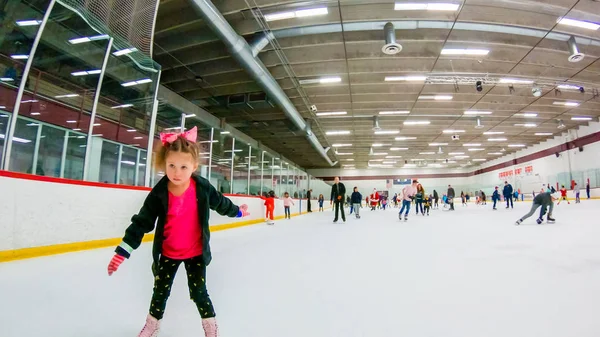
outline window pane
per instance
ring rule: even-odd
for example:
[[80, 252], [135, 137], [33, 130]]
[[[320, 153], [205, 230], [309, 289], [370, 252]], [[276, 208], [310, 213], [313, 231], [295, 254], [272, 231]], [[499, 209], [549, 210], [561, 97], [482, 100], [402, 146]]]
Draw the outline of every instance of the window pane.
[[65, 161], [65, 167], [64, 178], [70, 179], [74, 179], [83, 180], [83, 175], [84, 162], [86, 147], [86, 141], [87, 143], [86, 135], [82, 133], [70, 131], [69, 133]]
[[249, 194], [248, 187], [248, 171], [249, 163], [248, 165], [249, 155], [249, 146], [241, 141], [235, 142], [234, 159], [234, 166], [233, 189], [233, 194]]
[[147, 151], [141, 149], [140, 154], [140, 159], [138, 169], [138, 175], [137, 186], [144, 186], [145, 181], [145, 177], [146, 161]]
[[38, 157], [38, 165], [41, 166], [46, 176], [60, 177], [62, 154], [63, 156], [63, 148], [66, 135], [66, 131], [47, 125], [43, 125], [40, 139], [40, 143]]
[[[5, 139], [10, 119], [9, 120], [9, 115], [3, 111], [0, 110], [0, 159], [3, 156]], [[2, 166], [0, 166], [1, 170]]]
[[26, 120], [22, 118], [18, 118], [13, 139], [13, 147], [11, 155], [10, 170], [12, 171], [42, 175], [46, 175], [41, 166], [38, 166], [34, 173], [34, 158], [35, 146], [39, 125], [40, 124]]
[[101, 182], [108, 183], [117, 183], [117, 173], [119, 149], [119, 145], [118, 145], [105, 141], [98, 137], [94, 137], [93, 141], [97, 142], [101, 142], [101, 153], [100, 168], [99, 177]]
[[186, 118], [185, 123], [186, 130], [189, 130], [196, 126], [197, 130], [197, 140], [199, 147], [200, 151], [199, 156], [199, 164], [197, 174], [205, 178], [208, 178], [208, 167], [210, 155], [210, 144], [211, 130], [212, 128], [206, 125], [199, 119], [195, 116], [190, 116]]
[[261, 161], [262, 151], [256, 148], [252, 148], [250, 158], [250, 195], [260, 195], [261, 181], [261, 167], [259, 163]]
[[222, 193], [231, 193], [231, 174], [232, 156], [233, 138], [225, 134], [221, 134], [218, 130], [215, 129], [213, 144], [213, 151], [211, 177], [211, 184], [217, 188]]
[[137, 150], [135, 149], [123, 146], [120, 163], [121, 167], [120, 172], [119, 184], [130, 185], [135, 185], [135, 172], [137, 156]]

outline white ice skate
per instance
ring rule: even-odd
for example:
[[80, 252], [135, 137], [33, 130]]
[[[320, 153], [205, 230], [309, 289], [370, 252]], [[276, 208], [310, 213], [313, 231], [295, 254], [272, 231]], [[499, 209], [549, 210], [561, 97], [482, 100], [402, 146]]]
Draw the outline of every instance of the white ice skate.
[[213, 318], [202, 319], [202, 325], [205, 333], [205, 337], [219, 337], [218, 328], [215, 317], [211, 317]]
[[159, 332], [160, 324], [160, 320], [158, 320], [152, 316], [148, 315], [146, 320], [146, 324], [145, 325], [139, 334], [138, 337], [157, 337]]
[[517, 226], [521, 224], [523, 220], [519, 219], [519, 220], [515, 222], [515, 226], [516, 224]]

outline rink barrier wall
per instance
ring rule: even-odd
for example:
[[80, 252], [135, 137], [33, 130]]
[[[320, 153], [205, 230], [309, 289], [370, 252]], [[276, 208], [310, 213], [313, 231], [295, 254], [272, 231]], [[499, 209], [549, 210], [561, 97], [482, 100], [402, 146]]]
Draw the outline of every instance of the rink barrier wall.
[[[115, 246], [119, 244], [125, 229], [130, 223], [131, 216], [139, 211], [150, 188], [88, 182], [3, 171], [0, 172], [0, 214], [0, 263], [10, 261], [85, 250]], [[257, 196], [225, 195], [237, 204], [248, 204], [250, 214], [249, 218], [238, 219], [221, 216], [211, 210], [211, 228], [213, 232], [263, 223], [265, 213], [264, 202]], [[295, 204], [292, 208], [292, 217], [304, 214], [306, 210], [306, 200], [294, 199]], [[275, 199], [275, 219], [284, 219], [283, 200]], [[149, 234], [144, 237], [144, 242], [153, 241], [153, 234]], [[317, 200], [311, 200], [313, 209], [318, 209]]]

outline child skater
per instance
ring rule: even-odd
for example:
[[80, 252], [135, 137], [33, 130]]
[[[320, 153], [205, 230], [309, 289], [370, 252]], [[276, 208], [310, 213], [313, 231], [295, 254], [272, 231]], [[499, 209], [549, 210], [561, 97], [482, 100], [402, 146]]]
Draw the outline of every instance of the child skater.
[[360, 220], [360, 211], [362, 200], [362, 195], [358, 192], [358, 188], [354, 186], [353, 192], [351, 196], [351, 202], [353, 206], [355, 213], [356, 218]]
[[291, 205], [295, 205], [292, 198], [290, 196], [288, 192], [285, 192], [283, 202], [284, 202], [285, 218], [287, 219], [291, 219], [290, 208]]
[[569, 205], [570, 203], [570, 202], [567, 198], [567, 190], [564, 185], [562, 185], [560, 190], [559, 190], [561, 194], [561, 199], [558, 201], [557, 205], [558, 205], [564, 200], [568, 202]]
[[325, 209], [323, 208], [324, 202], [324, 198], [323, 194], [320, 194], [318, 199], [319, 207], [319, 211], [321, 212]]
[[428, 217], [430, 212], [432, 196], [430, 194], [429, 196], [425, 195], [424, 200], [424, 212], [425, 212]]
[[182, 134], [160, 133], [162, 146], [157, 155], [157, 168], [166, 172], [166, 176], [161, 179], [147, 196], [139, 213], [132, 217], [131, 224], [126, 230], [122, 241], [108, 266], [108, 274], [112, 275], [132, 252], [140, 246], [143, 236], [156, 228], [153, 247], [153, 260], [152, 268], [155, 278], [151, 304], [145, 325], [137, 337], [153, 337], [157, 336], [175, 275], [181, 263], [185, 266], [191, 298], [195, 303], [202, 318], [202, 324], [206, 337], [215, 337], [219, 335], [213, 307], [206, 288], [206, 268], [211, 260], [209, 216], [211, 210], [228, 217], [244, 217], [249, 215], [246, 205], [237, 206], [215, 189], [210, 182], [194, 173], [198, 166], [199, 148], [196, 142], [198, 129], [194, 128]]
[[497, 210], [496, 206], [498, 201], [500, 201], [500, 196], [498, 188], [498, 186], [496, 186], [494, 191], [492, 195], [493, 206], [493, 210]]
[[275, 198], [275, 192], [271, 190], [268, 194], [268, 197], [261, 197], [261, 199], [265, 201], [264, 204], [266, 207], [266, 211], [265, 220], [268, 225], [274, 225], [274, 212], [275, 204], [274, 206]]

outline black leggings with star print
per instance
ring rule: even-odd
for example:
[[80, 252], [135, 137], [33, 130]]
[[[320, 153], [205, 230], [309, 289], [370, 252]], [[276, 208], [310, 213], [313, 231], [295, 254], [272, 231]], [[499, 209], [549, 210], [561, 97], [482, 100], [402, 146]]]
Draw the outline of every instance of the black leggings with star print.
[[202, 255], [184, 260], [176, 260], [163, 256], [160, 259], [159, 264], [155, 269], [155, 281], [153, 294], [151, 302], [150, 314], [157, 319], [162, 319], [175, 276], [180, 265], [183, 261], [186, 271], [190, 296], [195, 303], [202, 318], [206, 318], [215, 317], [214, 309], [206, 288], [206, 266], [203, 261]]

